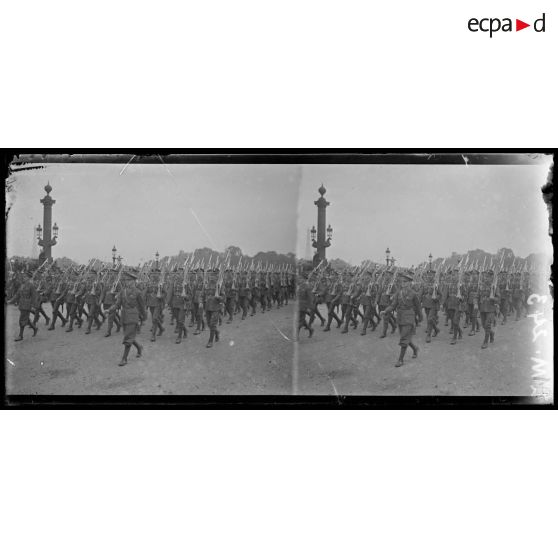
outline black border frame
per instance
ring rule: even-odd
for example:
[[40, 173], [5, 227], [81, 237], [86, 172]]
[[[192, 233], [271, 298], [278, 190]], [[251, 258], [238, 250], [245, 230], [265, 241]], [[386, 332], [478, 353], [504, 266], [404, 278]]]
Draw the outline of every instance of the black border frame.
[[[42, 163], [147, 163], [160, 164], [162, 159], [166, 164], [184, 163], [199, 164], [446, 164], [467, 164], [471, 165], [494, 164], [536, 164], [526, 155], [531, 154], [553, 155], [554, 169], [558, 154], [557, 148], [499, 149], [452, 148], [384, 149], [216, 149], [76, 149], [66, 148], [49, 149], [21, 148], [1, 151], [0, 168], [4, 179], [8, 178], [11, 164], [18, 166], [20, 154], [42, 154], [26, 161], [38, 165]], [[98, 395], [84, 396], [36, 395], [5, 395], [5, 365], [0, 380], [0, 407], [7, 409], [253, 409], [435, 409], [527, 409], [542, 410], [555, 409], [555, 403], [540, 403], [537, 397], [445, 396], [262, 396], [250, 395], [228, 396], [116, 396]], [[554, 192], [552, 175], [540, 191], [548, 206], [551, 229]], [[6, 235], [4, 235], [4, 256], [6, 256]], [[551, 267], [551, 278], [553, 284], [554, 262]], [[554, 235], [551, 235], [554, 250]]]

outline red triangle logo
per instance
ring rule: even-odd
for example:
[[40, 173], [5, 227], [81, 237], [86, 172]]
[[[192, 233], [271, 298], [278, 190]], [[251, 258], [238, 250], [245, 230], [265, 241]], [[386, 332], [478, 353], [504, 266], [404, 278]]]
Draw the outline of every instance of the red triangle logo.
[[518, 19], [516, 19], [516, 31], [519, 31], [526, 28], [530, 26], [530, 24], [524, 22]]

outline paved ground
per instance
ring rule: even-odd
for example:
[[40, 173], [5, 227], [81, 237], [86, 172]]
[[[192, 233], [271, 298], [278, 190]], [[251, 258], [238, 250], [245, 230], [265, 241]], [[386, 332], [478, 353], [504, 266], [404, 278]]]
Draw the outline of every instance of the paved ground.
[[307, 338], [307, 332], [302, 333], [299, 345], [298, 393], [310, 394], [347, 395], [368, 395], [513, 396], [530, 396], [532, 392], [531, 356], [535, 356], [531, 339], [532, 323], [527, 317], [517, 321], [509, 321], [504, 325], [498, 325], [494, 344], [481, 351], [484, 334], [480, 333], [469, 337], [469, 329], [464, 329], [464, 338], [455, 345], [450, 345], [449, 328], [442, 325], [440, 334], [429, 344], [425, 343], [425, 325], [418, 326], [415, 339], [420, 348], [419, 357], [412, 360], [410, 348], [405, 358], [405, 365], [399, 368], [393, 367], [399, 355], [398, 333], [392, 334], [381, 340], [379, 328], [373, 333], [369, 330], [366, 336], [360, 336], [360, 330], [349, 329], [349, 334], [341, 334], [341, 330], [333, 326], [330, 332], [323, 332], [318, 324], [312, 338]]
[[6, 325], [7, 338], [6, 353], [7, 394], [117, 395], [184, 395], [291, 394], [293, 310], [294, 304], [285, 308], [272, 310], [241, 321], [237, 315], [232, 324], [222, 324], [220, 341], [211, 349], [205, 348], [209, 335], [207, 330], [198, 336], [194, 336], [190, 327], [188, 339], [177, 345], [166, 315], [165, 321], [166, 332], [154, 343], [149, 342], [149, 327], [144, 327], [138, 338], [145, 348], [143, 357], [137, 360], [133, 346], [126, 366], [118, 367], [123, 348], [121, 332], [105, 339], [105, 326], [89, 335], [84, 335], [85, 327], [67, 333], [57, 324], [55, 331], [48, 331], [41, 316], [38, 335], [33, 339], [31, 329], [26, 328], [23, 342], [14, 342], [17, 330], [18, 309], [12, 305], [8, 307]]
[[464, 329], [464, 338], [456, 345], [450, 345], [449, 329], [443, 326], [439, 336], [426, 345], [424, 327], [420, 325], [415, 339], [420, 348], [419, 359], [412, 359], [410, 350], [403, 368], [393, 367], [399, 353], [397, 333], [380, 340], [378, 330], [361, 337], [360, 330], [351, 329], [345, 336], [336, 327], [325, 333], [316, 322], [312, 339], [302, 330], [299, 344], [293, 343], [293, 323], [294, 303], [285, 308], [272, 310], [241, 322], [236, 315], [234, 323], [221, 326], [221, 340], [211, 349], [205, 348], [209, 332], [196, 337], [190, 332], [187, 340], [177, 346], [171, 326], [155, 344], [149, 341], [148, 326], [138, 337], [145, 348], [145, 356], [138, 360], [132, 347], [127, 367], [117, 367], [122, 351], [121, 334], [104, 339], [104, 328], [86, 336], [82, 328], [68, 334], [60, 327], [48, 332], [42, 318], [38, 335], [33, 339], [31, 330], [26, 329], [24, 342], [13, 342], [17, 328], [18, 309], [10, 305], [7, 314], [7, 394], [115, 394], [149, 395], [166, 394], [234, 395], [241, 394], [268, 395], [288, 395], [293, 393], [313, 395], [452, 395], [527, 396], [532, 394], [532, 356], [535, 348], [531, 340], [533, 322], [527, 318], [497, 326], [495, 343], [481, 351], [483, 335], [468, 336], [469, 330]]

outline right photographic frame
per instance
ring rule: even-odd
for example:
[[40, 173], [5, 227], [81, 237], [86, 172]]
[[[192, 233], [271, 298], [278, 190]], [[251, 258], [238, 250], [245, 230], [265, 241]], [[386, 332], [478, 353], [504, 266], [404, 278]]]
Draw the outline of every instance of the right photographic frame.
[[298, 339], [292, 392], [297, 395], [346, 397], [359, 396], [452, 399], [491, 398], [543, 405], [553, 404], [553, 363], [552, 218], [551, 211], [553, 155], [542, 153], [423, 153], [419, 154], [375, 154], [353, 159], [350, 163], [302, 164], [298, 214]]

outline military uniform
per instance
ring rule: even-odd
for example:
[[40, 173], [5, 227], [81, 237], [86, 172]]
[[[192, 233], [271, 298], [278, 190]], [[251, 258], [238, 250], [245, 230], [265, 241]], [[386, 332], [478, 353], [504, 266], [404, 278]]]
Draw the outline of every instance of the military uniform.
[[[28, 326], [34, 331], [33, 336], [37, 335], [38, 327], [30, 321], [30, 312], [37, 306], [39, 295], [31, 280], [28, 280], [23, 283], [9, 302], [14, 304], [17, 303], [20, 312], [19, 323], [19, 336], [14, 340], [19, 341], [23, 339], [24, 328]], [[31, 279], [31, 274], [28, 274], [28, 278]]]
[[391, 281], [391, 276], [393, 272], [389, 271], [386, 271], [383, 286], [378, 290], [377, 303], [381, 315], [383, 315], [383, 326], [381, 338], [385, 338], [387, 335], [388, 325], [391, 325], [391, 332], [394, 333], [396, 329], [396, 322], [391, 312], [386, 310], [390, 307], [392, 300], [392, 295], [388, 292]]
[[500, 295], [497, 289], [492, 293], [492, 285], [493, 271], [483, 272], [481, 287], [478, 296], [478, 306], [480, 313], [482, 326], [485, 332], [484, 342], [481, 348], [486, 348], [489, 340], [492, 344], [494, 341], [494, 329], [496, 322], [496, 316], [498, 312], [498, 300]]
[[53, 285], [50, 291], [49, 297], [52, 309], [52, 320], [50, 325], [49, 330], [54, 330], [57, 317], [61, 320], [63, 327], [66, 325], [66, 320], [60, 311], [60, 307], [64, 304], [64, 292], [66, 287], [66, 283], [61, 278], [56, 282], [56, 286]]
[[[100, 303], [102, 296], [102, 287], [99, 281], [94, 280], [89, 282], [86, 288], [84, 299], [88, 309], [88, 318], [86, 334], [90, 334], [93, 321], [95, 321], [96, 329], [99, 330], [104, 320], [104, 316], [102, 313]], [[103, 320], [99, 320], [99, 316], [102, 316]]]
[[213, 341], [219, 341], [219, 331], [217, 328], [221, 311], [221, 307], [224, 302], [224, 296], [220, 293], [217, 292], [216, 283], [215, 279], [211, 279], [208, 287], [205, 291], [205, 306], [206, 318], [210, 333], [209, 341], [205, 347], [210, 348], [213, 346]]
[[163, 317], [166, 294], [166, 289], [164, 284], [161, 283], [159, 270], [150, 274], [150, 281], [146, 289], [145, 298], [146, 296], [146, 305], [150, 312], [152, 324], [151, 332], [152, 334], [151, 339], [152, 343], [156, 341], [156, 336], [160, 335], [164, 332], [163, 321]]
[[305, 276], [300, 282], [297, 290], [298, 312], [298, 330], [297, 336], [302, 328], [309, 330], [309, 337], [312, 337], [313, 329], [310, 324], [306, 322], [306, 317], [309, 312], [311, 304], [311, 288]]
[[128, 281], [131, 279], [135, 280], [136, 276], [129, 272], [124, 272], [128, 284], [124, 285], [118, 294], [115, 304], [116, 308], [121, 310], [121, 319], [124, 337], [123, 339], [124, 351], [120, 364], [120, 366], [127, 364], [127, 359], [131, 345], [135, 346], [137, 353], [137, 358], [141, 357], [143, 348], [136, 340], [136, 335], [139, 322], [146, 319], [144, 303], [140, 292], [133, 282]]
[[479, 271], [473, 270], [467, 293], [466, 301], [471, 329], [468, 336], [472, 336], [479, 331], [478, 308], [479, 284]]
[[69, 332], [73, 331], [73, 327], [74, 321], [78, 321], [78, 327], [81, 327], [82, 323], [81, 318], [77, 315], [78, 311], [78, 305], [79, 297], [83, 290], [80, 286], [78, 280], [76, 280], [73, 285], [69, 284], [65, 294], [65, 303], [67, 307], [69, 315], [69, 324], [65, 332]]
[[240, 278], [239, 299], [239, 305], [242, 312], [241, 320], [245, 320], [247, 316], [248, 310], [252, 295], [252, 291], [250, 285], [249, 277], [247, 274], [243, 274]]
[[[115, 284], [116, 278], [114, 278], [114, 281], [111, 281], [111, 286], [106, 286], [103, 291], [102, 296], [102, 303], [103, 309], [107, 314], [107, 332], [105, 333], [105, 337], [111, 336], [113, 324], [116, 324], [117, 332], [119, 332], [121, 327], [120, 318], [116, 305], [117, 296], [119, 291], [119, 285]], [[115, 272], [111, 271], [112, 276]]]
[[324, 300], [327, 306], [328, 314], [328, 319], [326, 327], [325, 326], [324, 331], [330, 331], [330, 327], [333, 319], [336, 319], [338, 329], [341, 326], [342, 322], [338, 315], [337, 315], [335, 311], [336, 307], [339, 303], [342, 291], [341, 285], [336, 281], [335, 277], [333, 277], [325, 295]]
[[426, 283], [422, 290], [421, 302], [425, 313], [427, 323], [426, 334], [426, 342], [431, 342], [432, 332], [435, 336], [440, 332], [437, 326], [438, 322], [438, 315], [440, 304], [440, 299], [437, 285], [434, 284], [434, 272], [427, 272]]
[[[416, 323], [422, 321], [422, 316], [420, 302], [418, 296], [412, 288], [406, 284], [404, 284], [396, 293], [390, 305], [386, 308], [385, 313], [397, 311], [397, 323], [399, 327], [400, 335], [400, 356], [395, 366], [400, 367], [403, 363], [403, 359], [408, 346], [412, 347], [414, 359], [418, 356], [418, 347], [412, 342], [412, 338], [416, 330]], [[413, 275], [402, 273], [400, 276], [404, 282], [413, 280]]]

